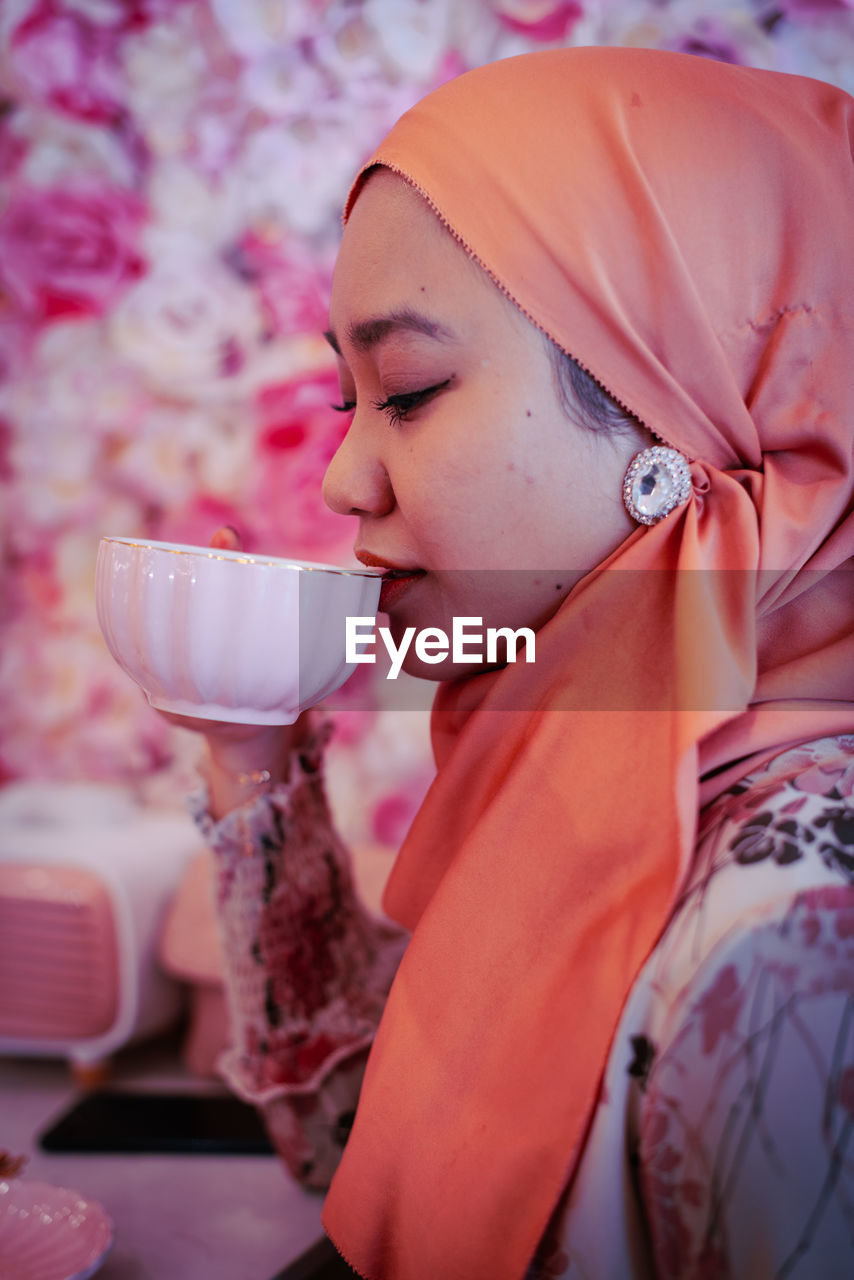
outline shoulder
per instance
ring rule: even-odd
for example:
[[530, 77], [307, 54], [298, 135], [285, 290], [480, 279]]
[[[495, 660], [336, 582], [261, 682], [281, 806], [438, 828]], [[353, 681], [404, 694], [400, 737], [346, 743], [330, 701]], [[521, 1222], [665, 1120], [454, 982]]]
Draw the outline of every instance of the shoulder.
[[854, 1171], [849, 1144], [854, 1134], [854, 809], [835, 783], [805, 791], [794, 779], [766, 776], [729, 796], [701, 841], [696, 875], [651, 963], [653, 975], [647, 1058], [637, 1122], [639, 1188], [648, 1218], [658, 1267], [662, 1275], [849, 1275], [854, 1239]]

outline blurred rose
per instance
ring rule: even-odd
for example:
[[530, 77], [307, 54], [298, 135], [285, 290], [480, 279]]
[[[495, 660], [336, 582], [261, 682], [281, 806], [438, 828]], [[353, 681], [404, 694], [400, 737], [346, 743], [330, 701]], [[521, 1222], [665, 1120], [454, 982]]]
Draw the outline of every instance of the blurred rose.
[[244, 142], [250, 123], [252, 112], [231, 77], [219, 77], [205, 84], [188, 120], [187, 159], [194, 169], [206, 176], [219, 179], [234, 162]]
[[322, 23], [322, 18], [317, 12], [317, 5], [310, 0], [288, 0], [285, 4], [267, 0], [211, 0], [211, 8], [223, 34], [232, 48], [243, 57], [250, 60], [273, 53], [308, 33]]
[[145, 374], [151, 386], [169, 395], [192, 399], [244, 394], [254, 352], [265, 340], [262, 314], [255, 295], [189, 234], [176, 232], [158, 237], [158, 250], [152, 271], [125, 296], [109, 318], [110, 333], [117, 351]]
[[416, 794], [404, 789], [382, 796], [375, 804], [372, 816], [372, 832], [376, 841], [393, 849], [399, 848], [411, 825], [423, 798], [423, 788], [419, 787]]
[[319, 70], [308, 61], [300, 44], [286, 44], [247, 64], [242, 75], [242, 84], [247, 100], [274, 118], [283, 118], [305, 114], [309, 104], [317, 104], [329, 95], [329, 88]]
[[117, 63], [119, 28], [109, 23], [93, 21], [91, 15], [56, 0], [40, 0], [12, 33], [10, 47], [14, 71], [32, 95], [56, 109], [93, 122], [113, 123], [123, 115], [121, 79]]
[[305, 333], [320, 333], [327, 325], [332, 271], [323, 269], [316, 253], [295, 238], [265, 237], [250, 228], [225, 255], [226, 262], [240, 278], [256, 286], [274, 331], [282, 334]]
[[363, 12], [366, 21], [374, 27], [384, 53], [398, 73], [425, 83], [433, 77], [448, 43], [452, 0], [438, 0], [426, 6], [419, 0], [365, 0]]
[[143, 28], [130, 34], [122, 44], [123, 98], [127, 108], [143, 126], [148, 146], [156, 156], [170, 156], [184, 151], [190, 135], [188, 119], [203, 91], [208, 64], [194, 20], [198, 16], [199, 5], [184, 5], [171, 15], [171, 22]]
[[251, 515], [239, 502], [197, 491], [187, 503], [161, 514], [147, 531], [148, 536], [164, 540], [204, 546], [208, 544], [213, 534], [222, 526], [229, 525], [239, 531], [244, 548], [248, 551], [267, 551], [271, 549], [258, 545], [251, 528]]
[[[327, 759], [327, 772], [336, 800], [336, 819], [355, 846], [381, 843], [396, 849], [436, 773], [430, 745], [428, 716], [419, 711], [371, 711], [358, 709], [372, 704], [364, 685], [364, 674], [375, 669], [364, 665], [333, 699], [335, 710], [335, 729]], [[358, 680], [362, 681], [361, 697], [350, 698], [351, 710], [338, 711], [339, 706], [347, 707], [346, 692]]]
[[773, 27], [775, 66], [780, 70], [827, 80], [854, 95], [854, 18], [852, 14], [852, 0], [847, 3], [808, 4], [807, 0], [782, 6], [789, 16]]
[[364, 8], [340, 6], [314, 31], [311, 43], [312, 55], [339, 86], [339, 91], [346, 86], [347, 97], [354, 85], [367, 79], [376, 80], [382, 76], [381, 44], [378, 37], [377, 24], [367, 22]]
[[168, 725], [148, 707], [143, 695], [112, 660], [92, 618], [89, 626], [56, 617], [49, 628], [43, 621], [21, 619], [15, 624], [7, 623], [0, 658], [0, 716], [4, 725], [0, 761], [7, 776], [77, 779], [141, 777], [166, 767], [172, 758]]
[[764, 67], [773, 66], [774, 56], [770, 38], [755, 16], [742, 6], [728, 4], [717, 11], [705, 0], [674, 0], [665, 7], [651, 6], [647, 0], [626, 0], [626, 3], [607, 8], [601, 28], [603, 42], [642, 47], [654, 47], [704, 56], [725, 62]]
[[207, 179], [192, 169], [182, 160], [162, 158], [148, 185], [149, 210], [151, 221], [148, 237], [151, 258], [158, 260], [163, 256], [170, 257], [181, 251], [179, 237], [188, 245], [190, 254], [196, 263], [202, 262], [204, 246], [210, 246], [210, 253], [218, 255], [220, 245], [229, 241], [243, 228], [244, 222], [239, 193], [232, 189], [222, 190], [215, 181]]
[[332, 513], [324, 504], [320, 490], [325, 471], [346, 429], [346, 419], [329, 408], [340, 399], [337, 375], [331, 370], [267, 388], [258, 398], [260, 429], [257, 438], [254, 481], [250, 491], [257, 536], [268, 549], [276, 548], [291, 554], [319, 558], [318, 553], [333, 548], [351, 549], [354, 531], [353, 523]]
[[47, 112], [31, 105], [20, 108], [13, 118], [13, 124], [28, 140], [29, 146], [19, 170], [19, 179], [26, 186], [39, 189], [75, 186], [80, 180], [80, 174], [88, 175], [87, 184], [131, 190], [139, 183], [141, 174], [140, 156], [127, 143], [129, 138], [111, 129], [99, 127], [71, 117]]
[[229, 182], [242, 193], [248, 222], [269, 221], [283, 229], [306, 235], [331, 230], [337, 232], [339, 214], [367, 139], [362, 135], [358, 149], [355, 144], [355, 127], [351, 124], [322, 122], [318, 119], [308, 118], [287, 126], [276, 124], [262, 128], [251, 136], [229, 175]]
[[139, 252], [139, 238], [144, 209], [140, 201], [125, 191], [80, 180], [77, 184], [43, 189], [19, 186], [0, 218], [0, 277], [27, 313], [43, 321], [66, 315], [97, 315], [108, 309], [145, 268]]
[[28, 376], [12, 378], [5, 397], [9, 419], [17, 426], [8, 457], [16, 478], [4, 504], [15, 528], [16, 546], [36, 547], [46, 534], [70, 536], [70, 525], [95, 527], [102, 506], [116, 490], [116, 476], [100, 472], [118, 434], [137, 430], [144, 401], [133, 372], [104, 357], [103, 334], [97, 322], [76, 320], [42, 327], [32, 345], [28, 359]]
[[[161, 507], [177, 511], [192, 503], [197, 493], [215, 494], [229, 502], [240, 494], [251, 458], [251, 433], [246, 423], [238, 420], [234, 407], [219, 412], [215, 406], [186, 409], [155, 401], [148, 406], [135, 430], [128, 422], [123, 433], [117, 431], [100, 463], [96, 477], [103, 484], [132, 496], [142, 508]], [[211, 527], [203, 541], [214, 531]], [[172, 534], [171, 540], [183, 540]]]
[[497, 17], [509, 30], [538, 42], [561, 42], [567, 40], [574, 26], [584, 14], [584, 6], [576, 0], [493, 0], [493, 9]]

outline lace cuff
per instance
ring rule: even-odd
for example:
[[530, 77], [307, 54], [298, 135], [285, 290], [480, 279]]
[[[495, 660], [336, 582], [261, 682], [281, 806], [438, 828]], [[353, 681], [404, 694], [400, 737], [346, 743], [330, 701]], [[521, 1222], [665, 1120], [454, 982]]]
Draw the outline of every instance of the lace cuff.
[[326, 800], [321, 769], [324, 748], [332, 729], [327, 723], [294, 750], [289, 779], [214, 822], [207, 811], [205, 792], [192, 798], [191, 809], [215, 856], [217, 913], [223, 948], [234, 1046], [220, 1060], [220, 1068], [239, 1095], [264, 1108], [282, 1095], [313, 1094], [332, 1069], [371, 1044], [407, 935], [395, 925], [370, 915], [357, 897], [349, 855], [334, 828]]

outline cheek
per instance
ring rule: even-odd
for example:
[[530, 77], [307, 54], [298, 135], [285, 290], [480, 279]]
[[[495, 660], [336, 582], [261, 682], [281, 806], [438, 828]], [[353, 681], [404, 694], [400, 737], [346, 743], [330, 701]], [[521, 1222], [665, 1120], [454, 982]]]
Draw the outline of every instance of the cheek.
[[468, 446], [452, 452], [438, 450], [430, 456], [420, 458], [410, 477], [407, 508], [411, 520], [417, 520], [421, 542], [443, 552], [444, 562], [436, 567], [463, 569], [472, 567], [485, 568], [504, 564], [507, 550], [530, 538], [529, 529], [537, 523], [531, 518], [537, 504], [542, 481], [526, 467], [523, 459], [515, 460], [499, 447], [473, 447], [470, 440]]

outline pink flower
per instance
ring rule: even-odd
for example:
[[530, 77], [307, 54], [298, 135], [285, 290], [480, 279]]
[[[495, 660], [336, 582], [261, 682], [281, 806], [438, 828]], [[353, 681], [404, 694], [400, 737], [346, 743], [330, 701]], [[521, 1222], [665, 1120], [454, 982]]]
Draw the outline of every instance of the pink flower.
[[584, 16], [583, 5], [575, 0], [494, 0], [493, 7], [500, 22], [508, 29], [533, 41], [553, 43], [566, 40], [575, 24]]
[[[120, 29], [109, 23], [97, 23], [79, 10], [64, 7], [60, 0], [40, 0], [33, 10], [14, 30], [10, 43], [13, 66], [19, 78], [34, 96], [59, 111], [92, 122], [114, 125], [122, 115], [122, 93], [117, 54]], [[126, 13], [136, 6], [126, 5]]]
[[743, 1001], [743, 994], [740, 988], [736, 968], [732, 965], [728, 965], [720, 971], [709, 991], [699, 1000], [697, 1008], [701, 1016], [702, 1026], [702, 1046], [704, 1055], [713, 1052], [722, 1036], [733, 1029]]
[[783, 752], [769, 762], [762, 771], [762, 775], [769, 783], [789, 779], [796, 789], [807, 794], [827, 795], [835, 788], [843, 798], [850, 797], [854, 792], [854, 735], [843, 735], [837, 738], [828, 738]]
[[142, 204], [128, 192], [94, 183], [79, 182], [73, 186], [40, 189], [20, 187], [0, 219], [0, 277], [28, 314], [42, 322], [65, 316], [102, 314], [145, 268], [139, 252], [139, 236], [144, 213]]
[[376, 841], [393, 849], [399, 848], [411, 825], [419, 806], [421, 796], [410, 795], [404, 790], [398, 790], [382, 797], [375, 806], [372, 817], [372, 831]]
[[240, 278], [256, 286], [272, 332], [279, 334], [317, 333], [326, 327], [331, 282], [327, 275], [319, 271], [307, 252], [300, 256], [296, 248], [279, 240], [266, 240], [250, 229], [226, 255], [226, 261]]
[[743, 47], [742, 33], [725, 21], [716, 21], [714, 17], [701, 16], [696, 20], [690, 31], [667, 43], [667, 47], [677, 51], [712, 58], [719, 61], [736, 64], [749, 62], [750, 58], [749, 50]]
[[326, 468], [343, 436], [346, 421], [329, 407], [340, 399], [337, 376], [332, 371], [309, 374], [280, 385], [266, 388], [257, 399], [262, 424], [257, 448], [254, 484], [251, 493], [256, 535], [267, 550], [313, 558], [345, 554], [352, 544], [354, 530], [351, 523], [329, 511], [322, 500], [321, 487]]
[[145, 530], [147, 536], [164, 540], [206, 546], [213, 534], [222, 526], [229, 525], [238, 530], [246, 550], [270, 550], [256, 545], [250, 530], [250, 517], [234, 503], [222, 498], [202, 492], [197, 494], [192, 501], [178, 510], [165, 515], [161, 512], [154, 513], [154, 518]]

